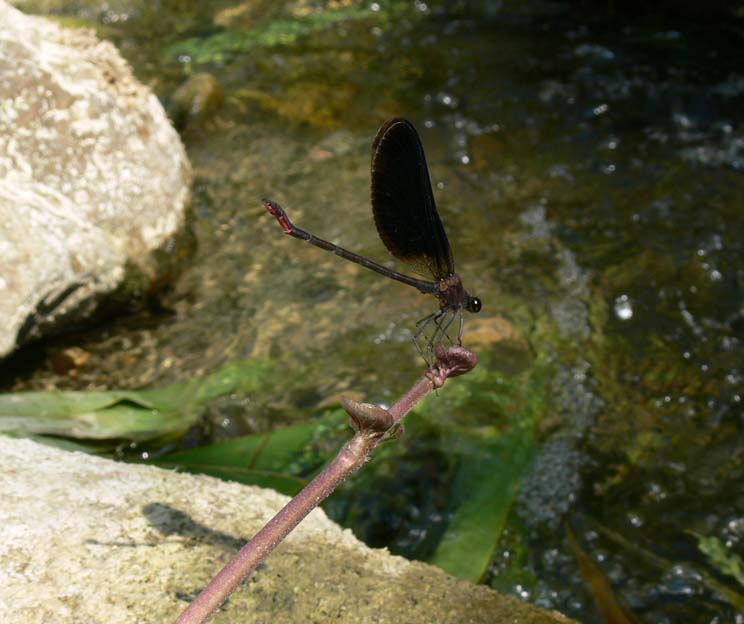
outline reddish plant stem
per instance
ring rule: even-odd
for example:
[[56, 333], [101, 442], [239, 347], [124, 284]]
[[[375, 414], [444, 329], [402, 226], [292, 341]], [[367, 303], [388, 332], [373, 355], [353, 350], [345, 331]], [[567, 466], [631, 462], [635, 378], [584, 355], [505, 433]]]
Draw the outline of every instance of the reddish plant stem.
[[337, 486], [363, 463], [366, 456], [364, 434], [358, 432], [342, 449], [336, 457], [256, 534], [219, 573], [176, 620], [177, 624], [190, 624], [206, 622], [214, 612], [244, 579], [297, 525], [306, 515], [332, 493]]
[[445, 353], [439, 354], [438, 364], [431, 369], [402, 397], [388, 411], [373, 405], [361, 404], [346, 400], [344, 406], [350, 414], [356, 433], [331, 462], [257, 533], [217, 575], [178, 618], [175, 624], [204, 624], [235, 589], [256, 567], [309, 513], [332, 493], [346, 478], [365, 463], [371, 451], [385, 439], [385, 435], [430, 391], [443, 385], [448, 377], [462, 374], [475, 366], [476, 360], [472, 353], [462, 347], [452, 347]]

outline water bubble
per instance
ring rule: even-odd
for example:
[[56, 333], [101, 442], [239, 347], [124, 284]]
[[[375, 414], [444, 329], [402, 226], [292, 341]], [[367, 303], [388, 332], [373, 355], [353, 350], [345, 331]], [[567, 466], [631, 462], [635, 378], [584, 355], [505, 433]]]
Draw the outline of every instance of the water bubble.
[[102, 24], [111, 24], [119, 22], [127, 22], [130, 18], [129, 14], [125, 12], [121, 13], [116, 13], [111, 10], [107, 10], [100, 18]]
[[582, 44], [575, 48], [574, 52], [575, 56], [582, 58], [587, 58], [596, 61], [610, 61], [614, 60], [615, 56], [614, 52], [603, 46], [590, 44]]
[[628, 513], [628, 521], [634, 528], [638, 528], [642, 527], [644, 523], [640, 515], [634, 512]]
[[609, 110], [609, 106], [607, 104], [603, 103], [593, 108], [592, 111], [595, 116], [598, 116], [604, 114]]
[[702, 578], [699, 572], [691, 567], [686, 565], [677, 565], [664, 575], [663, 584], [666, 591], [672, 595], [685, 596], [691, 596], [699, 594], [702, 590], [701, 585]]
[[736, 517], [738, 518], [733, 518], [727, 522], [726, 527], [726, 531], [730, 536], [732, 538], [738, 541], [744, 539], [744, 517]]
[[530, 598], [531, 595], [529, 590], [521, 585], [517, 585], [514, 588], [517, 596], [526, 601]]
[[660, 484], [652, 482], [648, 484], [648, 494], [650, 499], [656, 501], [661, 501], [666, 499], [668, 495], [666, 491]]
[[616, 317], [620, 320], [628, 320], [632, 318], [633, 314], [633, 310], [632, 303], [628, 295], [624, 294], [616, 298], [614, 304], [614, 310]]
[[679, 304], [680, 313], [684, 321], [696, 335], [701, 336], [703, 332], [702, 328], [697, 324], [694, 317], [692, 313], [687, 310], [684, 302], [680, 301]]
[[684, 114], [680, 113], [674, 113], [673, 116], [673, 121], [679, 128], [684, 129], [690, 129], [695, 126], [695, 122], [688, 116]]
[[449, 108], [453, 109], [457, 107], [459, 103], [458, 99], [454, 96], [448, 93], [444, 92], [439, 92], [436, 97], [437, 102]]

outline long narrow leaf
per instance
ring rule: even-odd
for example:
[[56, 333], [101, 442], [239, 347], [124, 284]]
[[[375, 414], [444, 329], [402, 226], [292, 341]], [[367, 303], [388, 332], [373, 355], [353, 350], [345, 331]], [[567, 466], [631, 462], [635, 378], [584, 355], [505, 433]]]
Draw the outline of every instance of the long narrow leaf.
[[268, 378], [271, 368], [263, 362], [246, 361], [229, 364], [213, 374], [163, 388], [137, 391], [47, 392], [23, 392], [0, 395], [0, 432], [11, 433], [18, 435], [44, 434], [83, 439], [116, 439], [144, 440], [185, 429], [193, 423], [199, 408], [220, 396], [238, 391], [247, 392], [255, 391]]
[[150, 461], [160, 466], [178, 468], [191, 472], [202, 473], [248, 484], [270, 487], [287, 494], [295, 494], [304, 484], [306, 475], [319, 468], [328, 458], [312, 451], [313, 443], [320, 429], [329, 424], [341, 423], [345, 420], [340, 413], [334, 413], [322, 420], [288, 426], [266, 433], [243, 436], [235, 439], [189, 450], [176, 452]]
[[534, 450], [530, 440], [525, 439], [522, 429], [516, 429], [505, 435], [499, 436], [493, 433], [459, 431], [448, 434], [447, 450], [458, 459], [458, 471], [452, 488], [453, 496], [449, 505], [454, 511], [446, 531], [430, 561], [454, 576], [478, 582], [484, 574], [496, 548], [514, 499], [518, 492], [521, 479], [530, 464]]

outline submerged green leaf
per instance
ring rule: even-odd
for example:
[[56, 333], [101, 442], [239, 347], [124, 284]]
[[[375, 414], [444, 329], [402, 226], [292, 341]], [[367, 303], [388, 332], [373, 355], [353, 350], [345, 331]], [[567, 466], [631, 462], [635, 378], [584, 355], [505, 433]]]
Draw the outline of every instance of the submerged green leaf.
[[429, 561], [455, 576], [477, 582], [482, 578], [494, 553], [515, 498], [518, 493], [520, 481], [530, 464], [534, 451], [534, 443], [517, 428], [499, 436], [494, 430], [470, 431], [461, 430], [448, 433], [446, 446], [448, 453], [457, 458], [458, 468], [452, 487], [453, 496], [450, 500], [451, 520], [435, 552]]
[[226, 30], [204, 38], [193, 38], [181, 41], [165, 49], [165, 55], [187, 55], [194, 63], [216, 63], [223, 62], [233, 56], [245, 53], [257, 48], [268, 48], [292, 45], [300, 39], [335, 23], [374, 18], [378, 22], [386, 17], [385, 13], [365, 8], [353, 7], [345, 7], [337, 9], [319, 11], [300, 17], [271, 20], [250, 30]]
[[270, 432], [244, 436], [231, 440], [185, 451], [179, 451], [150, 461], [162, 467], [180, 468], [190, 472], [206, 474], [247, 484], [270, 487], [288, 495], [296, 494], [305, 483], [304, 475], [317, 469], [329, 458], [331, 453], [317, 453], [312, 450], [319, 433], [329, 425], [341, 424], [346, 419], [337, 411], [319, 421], [288, 426]]
[[485, 369], [477, 369], [458, 385], [453, 396], [463, 402], [468, 396], [478, 397], [479, 405], [471, 407], [490, 415], [494, 425], [478, 427], [448, 427], [442, 434], [443, 450], [457, 462], [448, 508], [451, 519], [430, 561], [455, 576], [477, 582], [483, 577], [496, 549], [523, 477], [531, 465], [536, 449], [534, 429], [542, 414], [544, 398], [540, 371], [538, 367], [528, 374], [510, 377]]
[[230, 364], [210, 375], [163, 388], [137, 391], [75, 391], [23, 392], [0, 395], [0, 432], [19, 435], [42, 434], [84, 439], [106, 439], [123, 438], [133, 440], [144, 440], [183, 430], [193, 423], [199, 408], [220, 396], [239, 391], [244, 392], [255, 391], [267, 378], [271, 369], [265, 362], [245, 361]]

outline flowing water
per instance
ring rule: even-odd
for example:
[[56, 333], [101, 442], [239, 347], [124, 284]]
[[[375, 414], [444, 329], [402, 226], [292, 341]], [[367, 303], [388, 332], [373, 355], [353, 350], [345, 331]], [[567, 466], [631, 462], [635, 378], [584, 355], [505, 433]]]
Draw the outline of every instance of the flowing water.
[[[483, 370], [511, 375], [539, 369], [542, 406], [535, 421], [533, 456], [484, 582], [588, 622], [602, 621], [592, 601], [624, 600], [640, 622], [743, 622], [724, 590], [743, 591], [734, 559], [744, 553], [744, 430], [742, 337], [744, 333], [744, 47], [744, 19], [715, 6], [663, 14], [545, 2], [380, 2], [164, 3], [156, 9], [136, 3], [66, 6], [65, 14], [92, 23], [121, 49], [142, 81], [151, 85], [178, 121], [195, 170], [193, 228], [198, 247], [193, 259], [157, 304], [38, 348], [13, 361], [18, 373], [6, 388], [128, 388], [167, 384], [242, 358], [269, 358], [285, 371], [284, 383], [253, 397], [232, 396], [214, 407], [198, 437], [227, 437], [274, 427], [329, 404], [340, 392], [389, 403], [419, 375], [423, 365], [410, 340], [416, 320], [435, 309], [435, 300], [284, 235], [258, 201], [264, 195], [281, 202], [298, 226], [397, 269], [376, 235], [369, 205], [369, 145], [380, 122], [396, 114], [410, 118], [422, 133], [438, 205], [466, 287], [483, 299], [483, 312], [466, 319], [465, 343], [478, 353]], [[374, 496], [354, 501], [356, 529], [367, 541], [414, 557], [426, 553], [427, 532], [437, 525], [437, 504], [410, 486], [394, 511], [376, 512]], [[441, 417], [461, 426], [494, 426], [492, 413], [478, 407], [492, 388], [482, 383], [463, 407]], [[75, 377], [54, 372], [54, 354], [72, 344], [91, 356]], [[598, 564], [613, 590], [587, 590], [589, 573], [578, 565], [582, 551]], [[434, 483], [441, 459], [420, 450], [425, 470]], [[718, 556], [702, 553], [699, 536], [719, 547]], [[457, 382], [441, 391], [440, 407]]]

